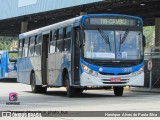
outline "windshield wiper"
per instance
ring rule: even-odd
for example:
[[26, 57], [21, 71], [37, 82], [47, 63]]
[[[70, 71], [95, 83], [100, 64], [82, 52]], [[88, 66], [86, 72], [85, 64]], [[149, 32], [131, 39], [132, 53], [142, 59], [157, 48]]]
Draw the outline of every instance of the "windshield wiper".
[[123, 44], [126, 39], [127, 35], [128, 37], [129, 32], [129, 28], [127, 28], [122, 38], [121, 39], [121, 35], [120, 33], [120, 38], [119, 51], [121, 50], [121, 44]]
[[109, 44], [109, 48], [111, 52], [110, 40], [109, 42], [109, 36], [105, 34], [103, 30], [98, 27], [98, 30], [100, 34], [107, 44]]

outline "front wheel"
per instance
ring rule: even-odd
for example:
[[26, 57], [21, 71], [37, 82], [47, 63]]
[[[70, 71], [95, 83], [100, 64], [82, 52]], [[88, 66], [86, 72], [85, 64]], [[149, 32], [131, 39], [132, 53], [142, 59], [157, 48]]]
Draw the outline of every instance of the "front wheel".
[[114, 92], [115, 96], [122, 96], [123, 94], [124, 88], [122, 87], [113, 87]]
[[76, 92], [79, 94], [83, 93], [84, 90], [80, 88], [78, 88], [77, 87]]
[[32, 73], [31, 76], [30, 80], [31, 78], [31, 88], [33, 93], [39, 93], [41, 89], [39, 85], [36, 85], [35, 73]]
[[46, 93], [47, 91], [47, 87], [41, 87], [41, 93]]
[[69, 78], [67, 74], [65, 77], [66, 84], [67, 94], [68, 97], [74, 97], [76, 93], [76, 89], [71, 86], [70, 87]]

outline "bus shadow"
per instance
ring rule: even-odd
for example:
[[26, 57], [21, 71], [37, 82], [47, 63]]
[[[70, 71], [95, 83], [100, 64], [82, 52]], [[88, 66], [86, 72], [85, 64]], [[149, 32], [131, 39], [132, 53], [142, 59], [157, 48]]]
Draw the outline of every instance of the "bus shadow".
[[[110, 95], [109, 93], [108, 96], [106, 92], [106, 94], [98, 93], [90, 93], [85, 92], [77, 94], [72, 98], [87, 98], [102, 97], [114, 97], [114, 95]], [[48, 92], [41, 94], [43, 93], [39, 93], [40, 95], [51, 96], [63, 97], [67, 97], [67, 95], [66, 91], [46, 91]], [[30, 91], [23, 91], [25, 92], [35, 94]]]
[[[131, 97], [135, 97], [143, 95], [143, 96], [147, 95], [142, 92], [138, 93], [140, 92], [133, 92], [127, 93], [129, 92], [124, 92], [123, 96], [114, 96], [114, 93], [113, 93], [106, 91], [106, 92], [104, 95], [103, 92], [101, 94], [101, 90], [99, 93], [95, 92], [97, 93], [91, 92], [93, 93], [89, 92], [86, 91], [80, 94], [77, 94], [73, 97], [71, 98], [94, 98], [98, 97], [103, 98], [109, 97], [107, 98], [113, 97], [120, 98]], [[24, 92], [37, 95], [52, 96], [68, 98], [67, 95], [66, 91], [61, 91], [55, 90], [57, 91], [46, 91], [48, 92], [41, 94], [43, 93], [35, 93], [37, 94], [30, 92], [32, 91], [22, 91]]]

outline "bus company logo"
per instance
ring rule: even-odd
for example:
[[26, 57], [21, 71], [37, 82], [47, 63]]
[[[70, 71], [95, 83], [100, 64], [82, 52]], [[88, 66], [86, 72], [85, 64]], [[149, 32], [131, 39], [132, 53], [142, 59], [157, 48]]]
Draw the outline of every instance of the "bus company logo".
[[18, 99], [18, 94], [14, 92], [10, 93], [9, 94], [9, 101], [17, 101]]
[[123, 71], [126, 72], [132, 72], [132, 68], [123, 68]]

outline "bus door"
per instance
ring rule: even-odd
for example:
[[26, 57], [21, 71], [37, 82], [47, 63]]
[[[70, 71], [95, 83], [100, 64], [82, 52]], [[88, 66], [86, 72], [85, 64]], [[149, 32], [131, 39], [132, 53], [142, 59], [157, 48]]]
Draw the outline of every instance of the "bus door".
[[72, 63], [71, 65], [72, 77], [72, 84], [76, 85], [80, 85], [80, 76], [79, 71], [80, 57], [80, 49], [79, 44], [80, 32], [80, 28], [76, 28], [78, 27], [74, 28], [73, 29], [73, 35], [72, 46], [73, 44], [72, 49], [72, 55], [71, 59]]
[[41, 72], [42, 76], [42, 83], [43, 85], [47, 85], [48, 83], [48, 76], [47, 78], [48, 74], [48, 71], [47, 73], [48, 67], [47, 69], [48, 65], [48, 45], [50, 37], [50, 31], [45, 31], [47, 32], [42, 33], [43, 37], [42, 44], [42, 54], [41, 61], [42, 61], [41, 65], [41, 69], [42, 73]]

